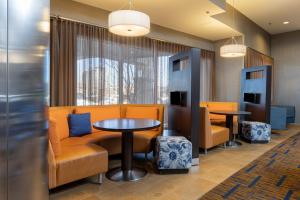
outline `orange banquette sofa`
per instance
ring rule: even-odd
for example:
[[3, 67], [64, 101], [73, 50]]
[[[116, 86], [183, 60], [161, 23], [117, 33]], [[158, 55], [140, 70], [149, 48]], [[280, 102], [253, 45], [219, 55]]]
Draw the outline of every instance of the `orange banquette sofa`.
[[152, 143], [156, 137], [161, 134], [163, 130], [164, 112], [164, 106], [159, 104], [140, 104], [127, 104], [123, 105], [86, 106], [54, 107], [48, 108], [47, 112], [49, 123], [49, 148], [48, 153], [49, 175], [49, 187], [50, 189], [76, 180], [103, 173], [108, 170], [108, 155], [118, 154], [121, 153], [121, 133], [115, 132], [100, 131], [92, 128], [92, 133], [81, 137], [69, 137], [68, 115], [72, 113], [91, 113], [91, 123], [105, 119], [120, 118], [147, 118], [159, 120], [161, 122], [161, 126], [153, 130], [137, 132], [139, 133], [134, 135], [134, 152], [140, 152], [147, 153], [152, 150]]
[[[213, 110], [232, 111], [238, 111], [239, 109], [239, 104], [236, 102], [224, 102], [206, 101], [208, 102], [202, 101], [204, 102], [200, 102], [200, 107], [207, 107], [208, 109], [208, 111]], [[209, 114], [209, 117], [211, 121], [211, 124], [214, 125], [225, 126], [226, 124], [226, 116], [223, 115]], [[234, 124], [233, 128], [233, 132], [236, 133], [238, 132], [238, 117], [235, 116], [233, 119]]]

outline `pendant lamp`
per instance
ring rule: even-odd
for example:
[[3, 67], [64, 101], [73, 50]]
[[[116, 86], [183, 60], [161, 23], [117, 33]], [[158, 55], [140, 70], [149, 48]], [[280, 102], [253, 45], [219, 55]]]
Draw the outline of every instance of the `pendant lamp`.
[[125, 10], [120, 10], [114, 11], [110, 13], [108, 19], [108, 23], [109, 31], [112, 33], [122, 36], [133, 37], [142, 36], [148, 34], [150, 31], [150, 18], [147, 14], [134, 10], [132, 10], [132, 0], [129, 0], [129, 9]]

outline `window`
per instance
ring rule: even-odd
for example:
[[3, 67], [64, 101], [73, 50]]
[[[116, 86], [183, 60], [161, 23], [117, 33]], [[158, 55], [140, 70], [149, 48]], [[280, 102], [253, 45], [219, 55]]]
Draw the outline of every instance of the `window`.
[[96, 37], [91, 34], [85, 35], [81, 35], [77, 37], [77, 81], [77, 105], [88, 105], [111, 104], [126, 103], [124, 104], [135, 103], [167, 103], [168, 99], [168, 64], [170, 56], [177, 52], [167, 43], [160, 42], [146, 38], [139, 38], [121, 39]]

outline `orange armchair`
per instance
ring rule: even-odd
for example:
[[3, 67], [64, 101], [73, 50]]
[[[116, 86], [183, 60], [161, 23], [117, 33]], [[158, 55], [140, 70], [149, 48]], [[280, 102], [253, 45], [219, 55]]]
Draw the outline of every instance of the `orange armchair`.
[[[207, 107], [209, 111], [210, 110], [214, 110], [231, 111], [238, 111], [239, 109], [239, 104], [236, 102], [201, 102], [200, 105], [200, 107]], [[225, 126], [226, 126], [226, 116], [224, 115], [209, 114], [209, 115], [211, 122], [212, 125]], [[234, 134], [238, 133], [238, 117], [236, 116], [234, 116], [233, 121], [233, 132]]]
[[205, 154], [207, 154], [207, 149], [208, 149], [221, 144], [224, 144], [224, 147], [229, 138], [229, 129], [221, 126], [213, 125], [211, 124], [209, 112], [207, 107], [200, 107], [200, 129], [199, 146], [205, 150]]

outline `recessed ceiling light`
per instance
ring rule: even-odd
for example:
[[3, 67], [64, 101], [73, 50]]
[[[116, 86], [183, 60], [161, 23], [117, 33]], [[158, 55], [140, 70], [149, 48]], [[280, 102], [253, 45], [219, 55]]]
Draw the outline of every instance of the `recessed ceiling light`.
[[283, 24], [286, 24], [284, 25], [291, 23], [288, 21], [284, 21]]

